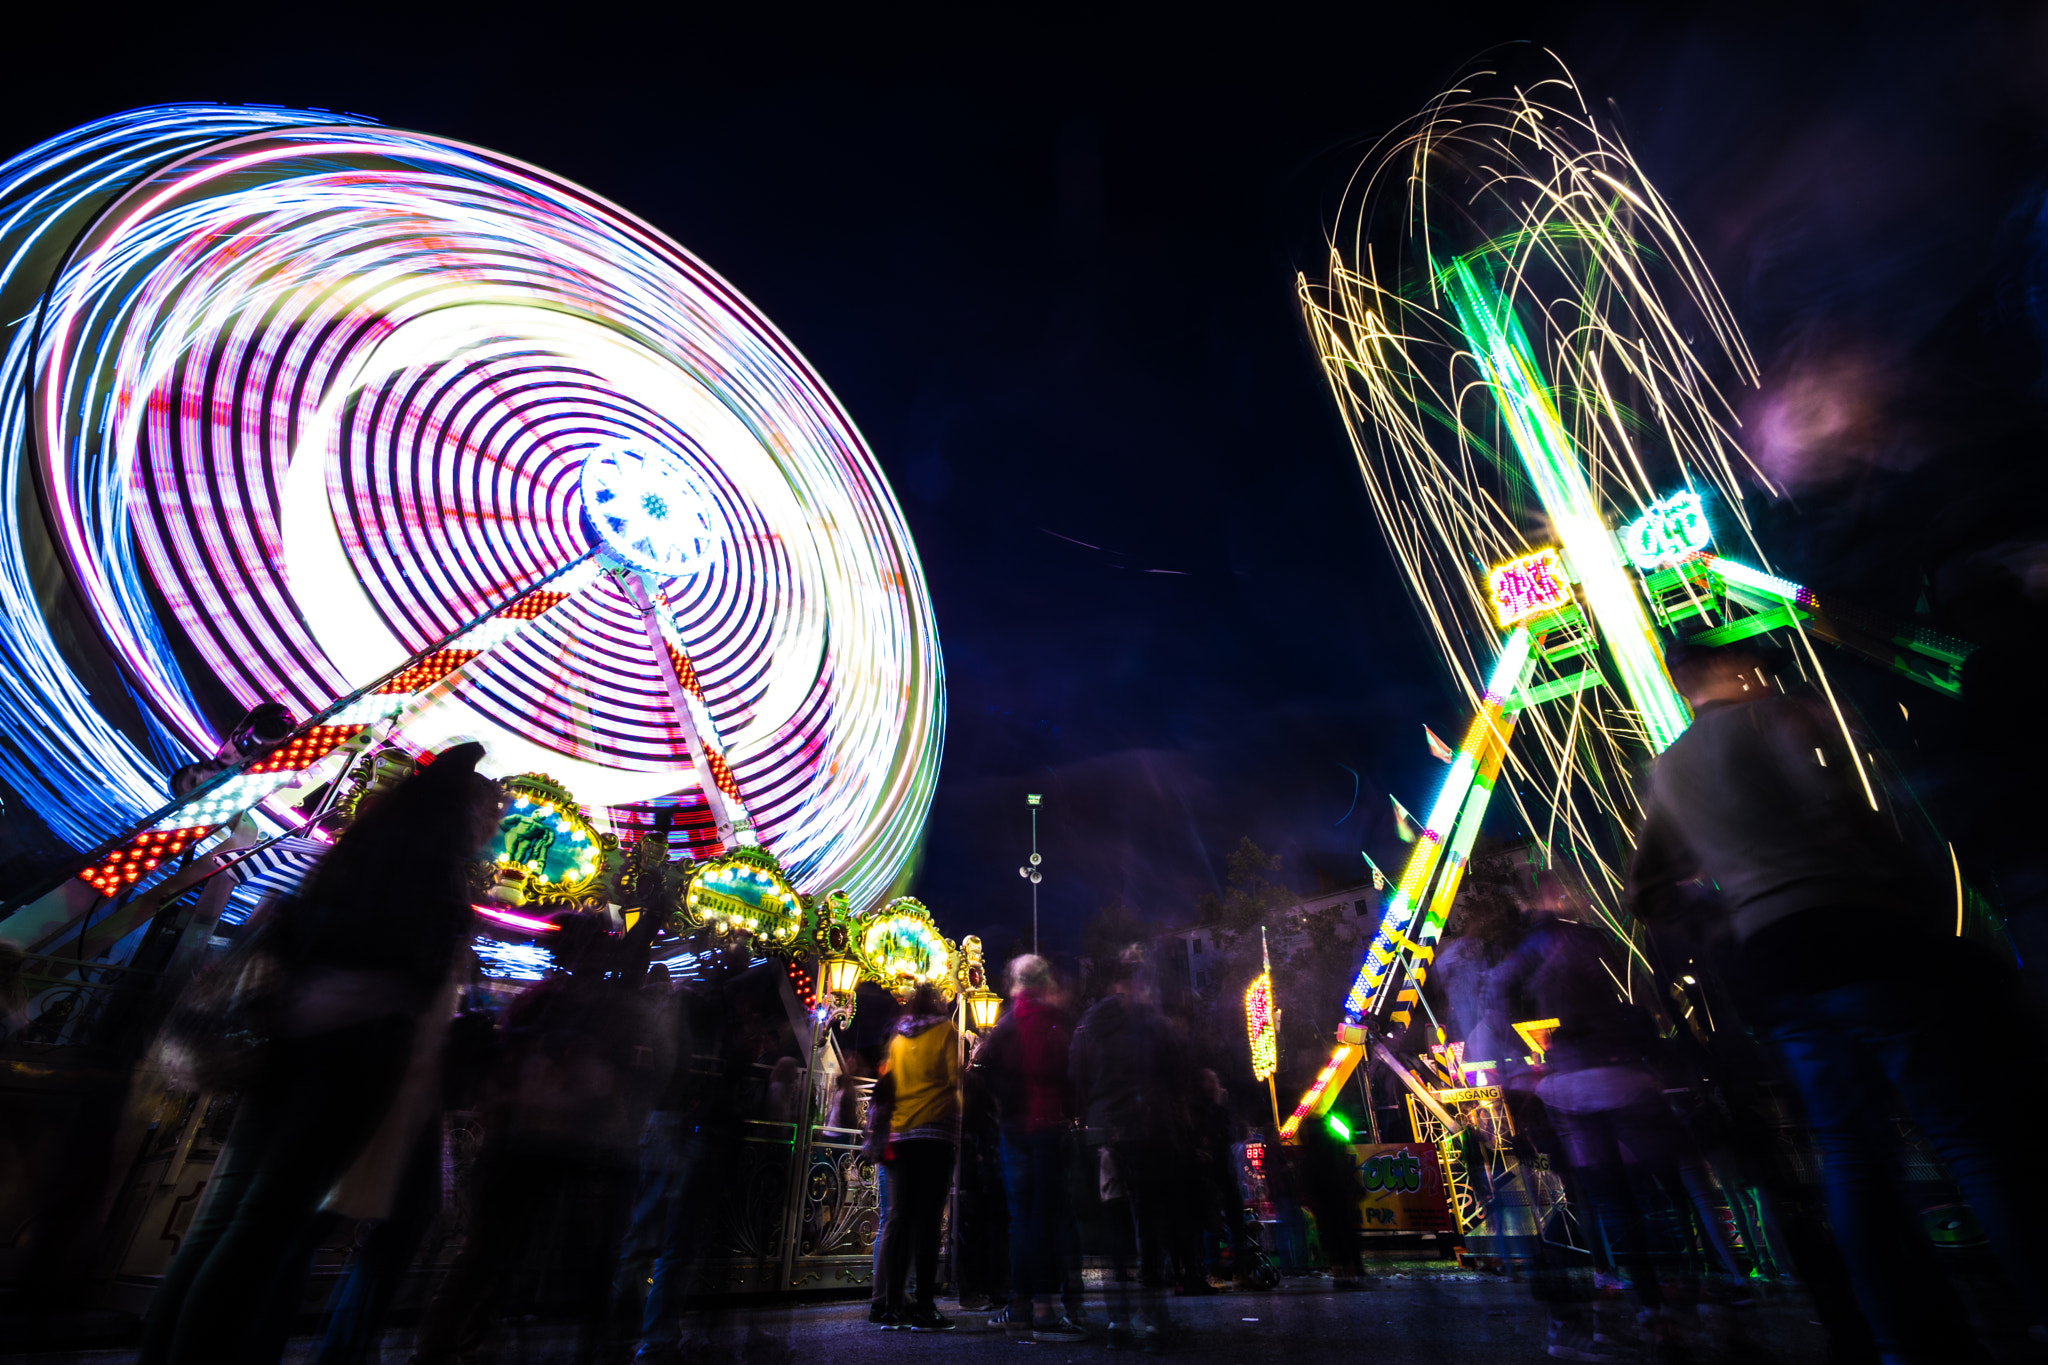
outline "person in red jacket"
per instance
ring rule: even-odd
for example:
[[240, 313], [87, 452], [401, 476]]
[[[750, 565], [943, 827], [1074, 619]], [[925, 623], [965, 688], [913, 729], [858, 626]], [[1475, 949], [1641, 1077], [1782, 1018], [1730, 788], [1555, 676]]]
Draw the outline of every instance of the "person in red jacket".
[[1049, 964], [1038, 955], [1023, 955], [1009, 964], [1010, 1008], [977, 1058], [989, 1081], [1000, 1117], [1002, 1170], [1010, 1211], [1012, 1301], [1009, 1310], [990, 1321], [1039, 1340], [1068, 1341], [1084, 1339], [1078, 1250], [1066, 1201], [1073, 1142], [1073, 1101], [1069, 1070], [1072, 1023], [1062, 1008]]

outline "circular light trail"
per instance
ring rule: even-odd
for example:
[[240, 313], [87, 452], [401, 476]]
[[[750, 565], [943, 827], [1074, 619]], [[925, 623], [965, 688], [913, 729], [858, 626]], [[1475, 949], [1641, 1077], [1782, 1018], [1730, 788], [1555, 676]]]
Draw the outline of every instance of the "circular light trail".
[[[732, 287], [660, 232], [576, 185], [494, 153], [345, 116], [256, 108], [169, 106], [131, 111], [64, 134], [0, 165], [0, 292], [6, 306], [0, 470], [14, 498], [0, 531], [0, 776], [74, 845], [96, 843], [163, 802], [168, 769], [218, 747], [229, 709], [276, 699], [303, 716], [397, 666], [462, 624], [541, 585], [569, 596], [426, 692], [402, 723], [409, 746], [482, 738], [494, 773], [539, 771], [628, 824], [658, 802], [701, 813], [700, 782], [639, 608], [606, 563], [645, 576], [664, 638], [707, 716], [755, 833], [804, 889], [879, 894], [911, 852], [929, 804], [943, 733], [943, 677], [931, 606], [909, 531], [877, 462], [829, 390], [785, 338]], [[61, 566], [71, 610], [37, 578], [50, 559]]]

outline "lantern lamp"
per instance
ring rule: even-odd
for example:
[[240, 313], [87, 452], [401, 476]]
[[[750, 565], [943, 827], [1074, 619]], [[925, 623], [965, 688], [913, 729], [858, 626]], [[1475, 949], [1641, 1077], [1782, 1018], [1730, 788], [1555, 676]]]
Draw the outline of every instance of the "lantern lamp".
[[859, 979], [861, 969], [859, 961], [850, 955], [828, 952], [820, 959], [818, 1007], [821, 1019], [828, 1016], [835, 1018], [843, 1025], [851, 1020], [856, 1006], [855, 988]]
[[998, 993], [984, 988], [969, 992], [967, 996], [968, 1010], [973, 1029], [976, 1033], [984, 1032], [993, 1027], [999, 1016], [1002, 998]]

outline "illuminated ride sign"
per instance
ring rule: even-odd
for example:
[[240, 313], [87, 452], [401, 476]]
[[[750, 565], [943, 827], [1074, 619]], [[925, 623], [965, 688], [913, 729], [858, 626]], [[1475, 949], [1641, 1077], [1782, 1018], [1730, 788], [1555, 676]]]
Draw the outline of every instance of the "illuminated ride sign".
[[1685, 491], [1652, 503], [1641, 516], [1627, 525], [1620, 533], [1622, 546], [1637, 570], [1646, 573], [1675, 564], [1707, 550], [1713, 537], [1698, 493]]
[[1572, 602], [1571, 583], [1558, 550], [1547, 548], [1495, 567], [1488, 573], [1488, 590], [1498, 625], [1505, 629], [1561, 609]]
[[912, 897], [898, 897], [874, 913], [859, 929], [859, 948], [872, 975], [901, 992], [924, 982], [952, 989], [954, 971], [953, 952], [932, 921], [928, 908]]
[[1264, 972], [1252, 982], [1245, 995], [1245, 1006], [1254, 1078], [1264, 1082], [1277, 1072], [1277, 1034], [1271, 973]]
[[773, 855], [755, 846], [742, 846], [702, 866], [692, 878], [684, 897], [684, 911], [693, 922], [751, 934], [773, 945], [789, 944], [802, 926], [802, 900], [788, 882]]

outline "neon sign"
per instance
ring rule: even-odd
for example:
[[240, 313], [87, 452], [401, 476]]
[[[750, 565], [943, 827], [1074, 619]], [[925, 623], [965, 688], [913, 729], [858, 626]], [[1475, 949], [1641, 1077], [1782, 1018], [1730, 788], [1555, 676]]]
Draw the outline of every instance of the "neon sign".
[[1547, 548], [1490, 569], [1488, 577], [1488, 589], [1498, 625], [1505, 629], [1559, 609], [1572, 602], [1570, 580], [1557, 549]]
[[1626, 526], [1620, 534], [1624, 550], [1638, 571], [1648, 572], [1675, 564], [1707, 549], [1713, 537], [1699, 494], [1687, 490], [1652, 503], [1640, 517]]
[[1277, 1072], [1277, 1039], [1273, 1001], [1272, 979], [1269, 973], [1263, 973], [1252, 982], [1245, 995], [1245, 1005], [1254, 1077], [1262, 1082]]

